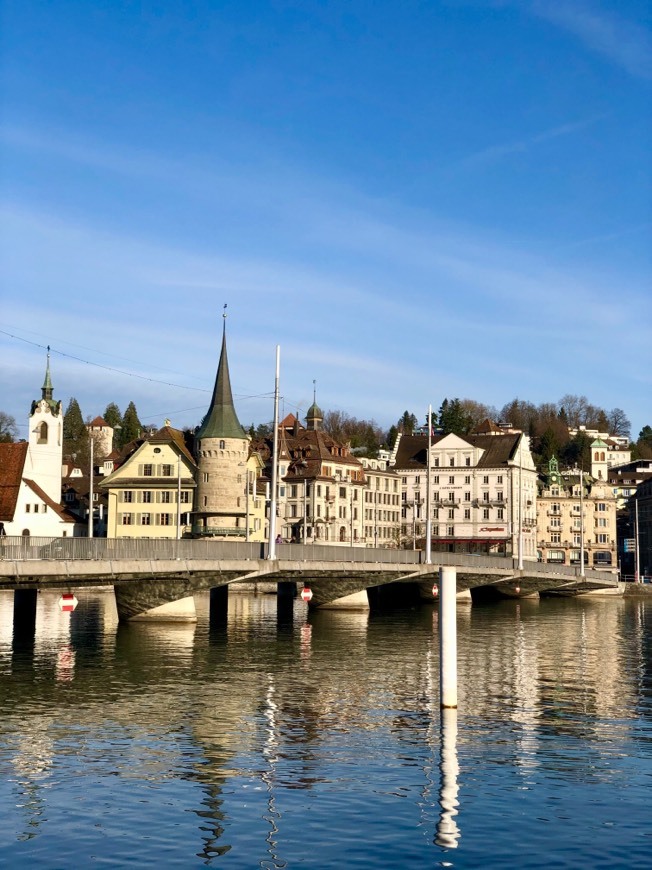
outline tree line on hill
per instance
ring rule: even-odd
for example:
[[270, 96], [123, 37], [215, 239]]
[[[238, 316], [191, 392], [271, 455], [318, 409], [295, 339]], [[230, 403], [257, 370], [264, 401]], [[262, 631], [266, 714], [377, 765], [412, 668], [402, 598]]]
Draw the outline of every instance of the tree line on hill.
[[[567, 394], [555, 403], [534, 404], [516, 397], [499, 409], [471, 399], [445, 398], [437, 411], [433, 411], [430, 422], [433, 431], [442, 434], [468, 435], [487, 419], [522, 430], [529, 436], [535, 460], [541, 468], [554, 454], [564, 466], [590, 467], [590, 437], [580, 431], [574, 436], [569, 435], [569, 429], [587, 428], [631, 438], [631, 424], [624, 411], [618, 407], [609, 411], [593, 405], [583, 396]], [[374, 420], [359, 419], [344, 412], [335, 410], [324, 413], [323, 429], [337, 441], [349, 444], [358, 455], [376, 456], [381, 448], [392, 449], [399, 432], [408, 435], [428, 432], [426, 414], [421, 418], [406, 410], [387, 431]], [[69, 401], [63, 420], [63, 452], [66, 457], [74, 456], [77, 464], [85, 467], [89, 460], [89, 438], [87, 428], [90, 418], [85, 423], [77, 400], [73, 397]], [[145, 428], [139, 418], [134, 402], [130, 401], [123, 415], [116, 403], [110, 402], [101, 416], [114, 430], [114, 447], [120, 449], [141, 435]], [[631, 441], [632, 459], [652, 459], [652, 427], [645, 424], [635, 441]], [[18, 440], [18, 428], [13, 417], [0, 410], [0, 443]], [[249, 434], [255, 442], [271, 434], [273, 424], [269, 423], [249, 426]]]
[[[554, 454], [563, 466], [590, 467], [590, 446], [592, 438], [580, 431], [574, 436], [569, 435], [569, 429], [596, 429], [601, 432], [631, 438], [631, 424], [625, 412], [618, 407], [608, 411], [590, 403], [586, 397], [567, 394], [555, 403], [534, 404], [516, 397], [499, 409], [471, 399], [444, 398], [437, 412], [433, 410], [430, 422], [433, 433], [468, 435], [487, 419], [521, 430], [529, 436], [533, 454], [538, 466], [543, 467]], [[341, 443], [348, 443], [358, 455], [376, 456], [381, 448], [392, 449], [399, 432], [408, 435], [428, 432], [427, 414], [421, 418], [406, 410], [387, 431], [374, 420], [359, 419], [340, 411], [325, 411], [322, 429]], [[645, 425], [631, 446], [632, 458], [652, 459], [652, 427]], [[272, 433], [272, 422], [250, 427], [249, 434], [255, 440]]]

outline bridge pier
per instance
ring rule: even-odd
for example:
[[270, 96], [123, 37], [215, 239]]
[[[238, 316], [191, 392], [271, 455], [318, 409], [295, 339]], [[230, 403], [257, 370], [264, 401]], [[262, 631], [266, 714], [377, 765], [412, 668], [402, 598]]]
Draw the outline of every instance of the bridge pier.
[[192, 589], [186, 580], [174, 580], [148, 579], [116, 584], [114, 588], [117, 609], [120, 622], [142, 621], [197, 622], [197, 617]]
[[369, 610], [370, 608], [367, 590], [365, 589], [336, 599], [332, 601], [320, 605], [320, 610]]

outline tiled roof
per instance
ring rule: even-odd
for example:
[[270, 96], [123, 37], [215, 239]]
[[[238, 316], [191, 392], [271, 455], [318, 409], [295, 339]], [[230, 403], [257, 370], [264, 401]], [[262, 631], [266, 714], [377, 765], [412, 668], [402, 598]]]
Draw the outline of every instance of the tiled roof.
[[97, 416], [87, 425], [91, 427], [100, 427], [111, 428], [107, 422], [100, 416]]
[[[502, 435], [473, 435], [457, 436], [471, 446], [481, 448], [484, 452], [477, 467], [495, 467], [507, 464], [514, 454], [518, 445], [520, 434], [506, 434]], [[403, 435], [399, 442], [394, 468], [408, 469], [422, 469], [426, 467], [427, 457], [428, 439], [427, 435], [417, 435], [407, 436]], [[431, 438], [433, 448], [447, 436], [443, 435], [438, 435]]]
[[26, 485], [59, 516], [62, 521], [69, 523], [74, 523], [78, 522], [78, 518], [74, 516], [63, 507], [55, 502], [32, 480], [24, 478]]
[[195, 461], [193, 457], [186, 447], [184, 436], [182, 431], [173, 428], [169, 426], [164, 426], [151, 436], [148, 440], [152, 443], [167, 443], [172, 442], [178, 447], [181, 452], [194, 467]]
[[20, 442], [16, 443], [0, 443], [0, 521], [9, 521], [13, 520], [26, 457], [28, 448], [28, 442]]

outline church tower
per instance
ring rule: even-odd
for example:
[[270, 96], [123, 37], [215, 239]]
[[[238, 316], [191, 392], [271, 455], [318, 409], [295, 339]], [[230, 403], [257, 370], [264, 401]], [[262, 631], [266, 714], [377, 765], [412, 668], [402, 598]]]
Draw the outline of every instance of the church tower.
[[62, 403], [53, 399], [53, 389], [50, 370], [50, 356], [48, 347], [47, 363], [41, 398], [32, 402], [29, 420], [29, 443], [28, 454], [24, 469], [24, 476], [36, 484], [58, 505], [61, 501], [62, 460], [63, 452], [63, 422]]
[[313, 402], [306, 414], [306, 428], [309, 430], [320, 431], [324, 416], [322, 411], [316, 403], [316, 387], [314, 386], [315, 382], [313, 380]]
[[238, 420], [233, 402], [226, 346], [226, 314], [224, 314], [222, 345], [215, 384], [210, 406], [195, 436], [198, 476], [193, 528], [194, 536], [226, 538], [246, 535], [246, 472], [250, 440]]

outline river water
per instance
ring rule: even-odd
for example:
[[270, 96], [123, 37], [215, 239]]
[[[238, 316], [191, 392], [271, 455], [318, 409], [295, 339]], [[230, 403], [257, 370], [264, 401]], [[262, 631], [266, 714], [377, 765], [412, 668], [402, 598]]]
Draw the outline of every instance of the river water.
[[140, 867], [307, 868], [652, 867], [652, 599], [526, 600], [458, 607], [459, 710], [440, 717], [437, 610], [430, 606], [375, 614], [323, 612], [309, 615], [302, 601], [278, 614], [275, 597], [231, 594], [227, 619], [210, 623], [207, 597], [197, 597], [197, 625], [118, 625], [112, 593], [87, 591], [73, 614], [60, 613], [57, 593], [39, 594], [35, 634], [25, 637], [12, 632], [13, 594], [0, 592], [0, 865], [15, 868]]

